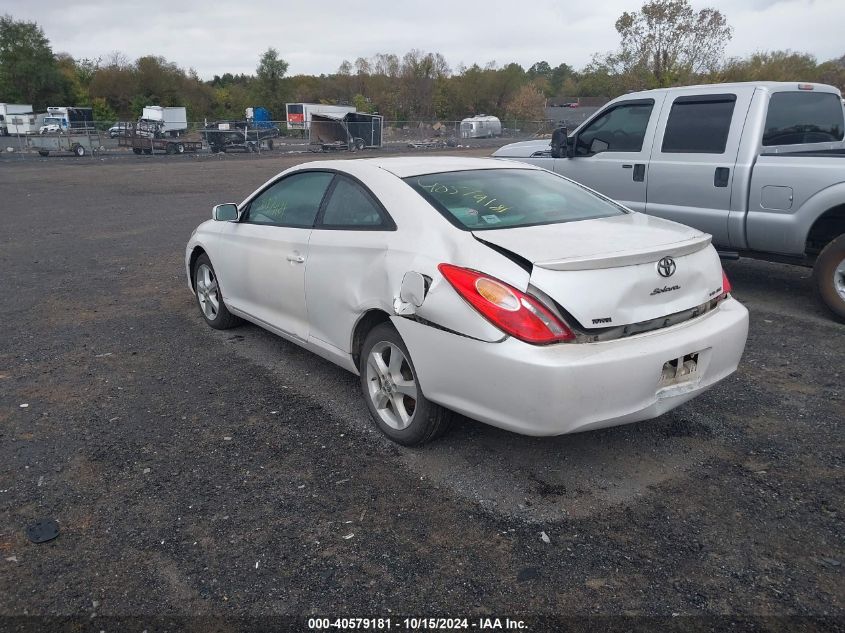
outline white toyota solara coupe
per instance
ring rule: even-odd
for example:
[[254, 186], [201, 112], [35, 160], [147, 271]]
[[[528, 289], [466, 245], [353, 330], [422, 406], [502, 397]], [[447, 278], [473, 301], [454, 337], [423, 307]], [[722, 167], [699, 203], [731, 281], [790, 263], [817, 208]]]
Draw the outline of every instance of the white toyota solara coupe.
[[416, 157], [309, 162], [286, 170], [263, 185], [240, 204], [221, 204], [193, 233], [186, 248], [186, 270], [204, 320], [215, 329], [231, 328], [243, 317], [359, 375], [363, 395], [379, 429], [405, 446], [424, 443], [446, 431], [453, 411], [520, 434], [556, 435], [655, 418], [701, 393], [737, 369], [747, 337], [748, 311], [734, 299], [709, 235], [688, 227], [632, 211], [562, 176], [528, 165], [494, 159]]

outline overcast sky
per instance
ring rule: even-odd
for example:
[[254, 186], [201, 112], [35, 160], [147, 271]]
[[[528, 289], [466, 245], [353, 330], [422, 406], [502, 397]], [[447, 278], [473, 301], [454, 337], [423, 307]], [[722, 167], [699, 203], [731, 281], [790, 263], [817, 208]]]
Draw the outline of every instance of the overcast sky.
[[[84, 0], [58, 4], [28, 0], [4, 0], [0, 12], [40, 23], [55, 52], [66, 52], [75, 57], [104, 58], [118, 50], [132, 60], [147, 54], [162, 56], [184, 68], [194, 68], [205, 79], [221, 73], [254, 73], [260, 54], [272, 45], [290, 65], [289, 74], [333, 73], [343, 61], [380, 52], [402, 54], [411, 48], [443, 53], [452, 68], [495, 60], [500, 65], [515, 61], [526, 68], [541, 59], [555, 66], [563, 61], [579, 69], [589, 62], [592, 53], [614, 50], [619, 42], [613, 24], [622, 11], [639, 9], [643, 0], [533, 0], [524, 3], [511, 0], [406, 2], [402, 0], [371, 0], [364, 2], [328, 0], [288, 2], [265, 0], [241, 2], [205, 0], [154, 0], [117, 2]], [[727, 52], [729, 56], [743, 56], [758, 50], [790, 49], [813, 54], [821, 61], [845, 55], [845, 0], [691, 0], [695, 8], [711, 6], [722, 10], [735, 32]]]

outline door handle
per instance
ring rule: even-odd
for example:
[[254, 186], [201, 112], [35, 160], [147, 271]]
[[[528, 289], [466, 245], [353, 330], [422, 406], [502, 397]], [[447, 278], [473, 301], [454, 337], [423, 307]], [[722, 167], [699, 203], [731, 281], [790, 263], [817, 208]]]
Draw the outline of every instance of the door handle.
[[645, 177], [645, 164], [635, 164], [633, 174], [633, 181], [639, 182], [643, 182]]
[[293, 255], [293, 254], [287, 256], [287, 260], [290, 262], [295, 263], [303, 263], [305, 262], [305, 258], [303, 256], [299, 255]]
[[716, 167], [714, 175], [714, 186], [723, 188], [727, 187], [729, 179], [730, 169], [726, 167]]

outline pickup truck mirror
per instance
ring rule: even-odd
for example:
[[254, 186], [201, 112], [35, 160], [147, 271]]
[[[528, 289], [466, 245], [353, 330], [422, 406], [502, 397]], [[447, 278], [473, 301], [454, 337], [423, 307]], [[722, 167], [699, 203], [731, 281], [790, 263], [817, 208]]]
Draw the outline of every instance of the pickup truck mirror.
[[236, 221], [238, 218], [238, 208], [236, 204], [232, 203], [227, 203], [214, 206], [212, 216], [215, 221]]
[[551, 145], [551, 156], [554, 158], [564, 158], [567, 154], [567, 127], [559, 127], [554, 130], [552, 134]]

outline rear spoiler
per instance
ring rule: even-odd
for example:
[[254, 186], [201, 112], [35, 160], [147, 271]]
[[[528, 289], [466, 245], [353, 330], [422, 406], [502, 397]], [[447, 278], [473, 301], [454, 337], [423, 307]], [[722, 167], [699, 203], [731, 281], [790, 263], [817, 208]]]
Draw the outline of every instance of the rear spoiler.
[[636, 250], [626, 251], [619, 251], [614, 254], [589, 255], [581, 257], [559, 259], [542, 262], [535, 262], [534, 266], [541, 268], [558, 271], [569, 271], [593, 269], [601, 269], [635, 265], [654, 262], [665, 256], [680, 257], [700, 251], [710, 245], [713, 236], [707, 234], [701, 235], [685, 240], [668, 244]]

